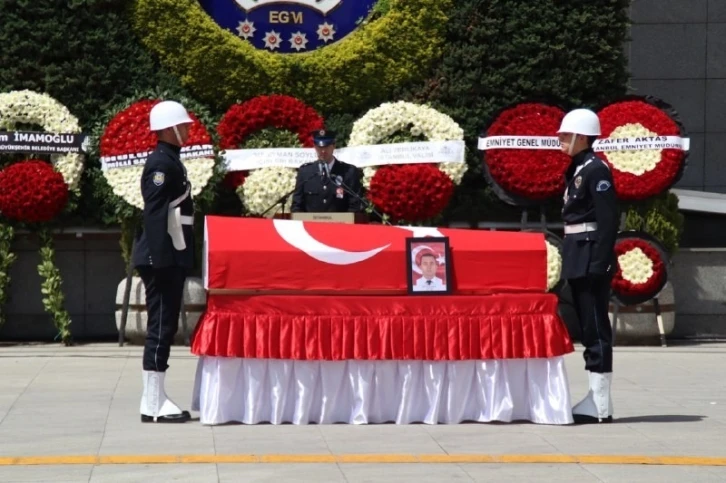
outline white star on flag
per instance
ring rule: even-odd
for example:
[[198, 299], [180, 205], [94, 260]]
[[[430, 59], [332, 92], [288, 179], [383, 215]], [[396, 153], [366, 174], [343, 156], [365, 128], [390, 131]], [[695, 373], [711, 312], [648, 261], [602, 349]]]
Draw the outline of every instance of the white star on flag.
[[265, 48], [272, 50], [279, 48], [280, 40], [280, 34], [274, 31], [266, 32], [265, 37]]
[[446, 260], [444, 256], [440, 255], [439, 256], [437, 259], [437, 263], [440, 265], [444, 265]]
[[326, 22], [318, 26], [317, 34], [319, 39], [325, 41], [325, 42], [332, 41], [335, 34], [336, 33], [334, 29], [333, 25], [329, 24]]
[[243, 22], [239, 22], [237, 29], [239, 36], [245, 39], [252, 38], [256, 29], [254, 23], [247, 20]]
[[294, 33], [293, 33], [290, 39], [291, 47], [298, 51], [305, 49], [308, 41], [306, 38], [306, 34], [299, 31]]

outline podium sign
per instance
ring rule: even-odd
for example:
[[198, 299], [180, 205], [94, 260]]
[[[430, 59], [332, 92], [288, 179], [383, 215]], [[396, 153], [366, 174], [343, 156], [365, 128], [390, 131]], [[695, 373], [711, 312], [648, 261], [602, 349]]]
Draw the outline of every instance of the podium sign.
[[367, 218], [365, 214], [352, 212], [298, 212], [290, 214], [290, 220], [307, 221], [322, 222], [345, 223], [349, 224], [364, 223]]

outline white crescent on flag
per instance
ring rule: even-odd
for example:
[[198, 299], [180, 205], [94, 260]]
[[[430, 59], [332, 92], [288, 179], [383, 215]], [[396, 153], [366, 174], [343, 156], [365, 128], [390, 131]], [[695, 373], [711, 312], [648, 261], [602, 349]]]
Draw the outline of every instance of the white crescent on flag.
[[[308, 233], [302, 221], [296, 220], [283, 220], [273, 219], [275, 229], [284, 241], [315, 259], [322, 262], [337, 265], [349, 265], [362, 262], [373, 257], [390, 246], [390, 244], [362, 252], [351, 252], [327, 245], [317, 240]], [[441, 237], [445, 236], [436, 228], [428, 227], [401, 226], [400, 228], [411, 231], [414, 237]]]
[[349, 265], [361, 262], [373, 257], [390, 246], [389, 244], [368, 251], [360, 252], [352, 252], [329, 246], [322, 243], [311, 236], [306, 230], [303, 221], [295, 220], [280, 220], [273, 220], [275, 229], [284, 241], [315, 259], [322, 262], [335, 265]]

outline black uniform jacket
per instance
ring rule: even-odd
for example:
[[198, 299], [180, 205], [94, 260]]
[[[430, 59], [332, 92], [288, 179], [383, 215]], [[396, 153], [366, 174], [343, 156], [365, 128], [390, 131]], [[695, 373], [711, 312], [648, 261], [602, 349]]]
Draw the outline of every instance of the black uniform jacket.
[[574, 156], [566, 175], [566, 186], [565, 201], [562, 214], [565, 225], [576, 225], [584, 223], [596, 223], [598, 228], [594, 231], [565, 235], [563, 246], [563, 255], [562, 278], [567, 279], [604, 275], [615, 268], [614, 246], [619, 224], [619, 215], [617, 198], [613, 184], [613, 179], [608, 165], [589, 149]]
[[321, 162], [303, 164], [298, 170], [295, 191], [293, 195], [291, 208], [291, 212], [360, 212], [361, 204], [359, 200], [349, 194], [342, 186], [338, 186], [336, 181], [340, 181], [352, 191], [361, 196], [361, 171], [354, 166], [336, 159], [332, 167], [330, 175], [332, 181], [324, 174], [320, 175]]
[[[179, 157], [180, 147], [163, 142], [159, 142], [156, 148], [147, 158], [141, 178], [141, 189], [144, 203], [142, 232], [137, 239], [133, 256], [134, 266], [152, 266], [156, 268], [179, 266], [191, 269], [194, 264], [194, 241], [193, 226], [185, 224], [182, 227], [186, 246], [185, 250], [176, 250], [168, 233], [167, 224], [170, 203], [184, 194], [191, 186], [187, 178], [186, 170]], [[193, 216], [194, 208], [192, 197], [190, 193], [179, 206], [182, 216]]]

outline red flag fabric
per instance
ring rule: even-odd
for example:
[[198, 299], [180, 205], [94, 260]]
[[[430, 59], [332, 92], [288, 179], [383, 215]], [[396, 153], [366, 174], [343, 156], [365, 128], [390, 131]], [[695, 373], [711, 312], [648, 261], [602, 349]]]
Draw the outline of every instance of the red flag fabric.
[[191, 353], [201, 356], [311, 360], [468, 360], [546, 358], [561, 356], [574, 350], [568, 331], [557, 312], [558, 300], [555, 294], [523, 294], [478, 296], [350, 296], [270, 295], [210, 295], [207, 309], [196, 326], [191, 345]]
[[[454, 294], [482, 294], [508, 292], [546, 292], [547, 256], [544, 234], [537, 233], [333, 223], [229, 217], [207, 216], [205, 220], [205, 286], [212, 293], [238, 292], [279, 293], [372, 293], [399, 294], [407, 292], [409, 257], [406, 239], [412, 237], [447, 237], [449, 241], [450, 288]], [[446, 257], [434, 248], [442, 261]]]

